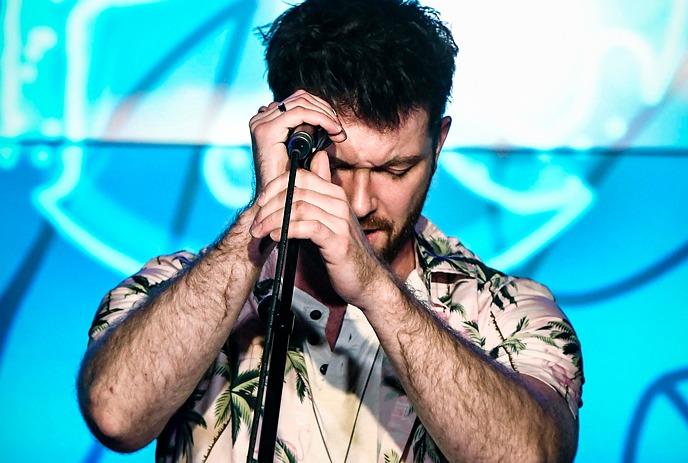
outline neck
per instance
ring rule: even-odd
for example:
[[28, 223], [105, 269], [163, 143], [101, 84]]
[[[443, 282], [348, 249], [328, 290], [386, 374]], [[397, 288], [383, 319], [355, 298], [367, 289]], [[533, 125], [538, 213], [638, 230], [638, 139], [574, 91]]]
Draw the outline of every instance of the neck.
[[414, 239], [411, 236], [402, 247], [400, 251], [390, 265], [390, 267], [395, 276], [403, 282], [407, 279], [409, 275], [416, 267], [416, 260]]

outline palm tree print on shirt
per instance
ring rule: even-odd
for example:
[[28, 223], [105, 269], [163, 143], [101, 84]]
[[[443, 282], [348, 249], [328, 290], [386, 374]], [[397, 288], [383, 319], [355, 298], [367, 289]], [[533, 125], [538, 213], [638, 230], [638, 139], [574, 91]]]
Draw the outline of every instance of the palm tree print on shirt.
[[215, 426], [216, 432], [210, 445], [203, 459], [205, 461], [227, 426], [231, 423], [232, 444], [235, 444], [242, 422], [249, 430], [255, 408], [255, 397], [253, 393], [258, 385], [259, 369], [250, 369], [239, 372], [237, 351], [230, 343], [226, 342], [213, 368], [213, 374], [222, 377], [227, 383], [225, 390], [216, 398], [214, 412], [216, 421]]
[[[416, 415], [409, 437], [400, 456], [394, 450], [390, 449], [384, 453], [384, 459], [385, 463], [399, 463], [405, 461], [409, 451], [412, 447], [413, 453], [413, 463], [423, 463], [427, 457], [434, 463], [444, 463], [448, 461], [440, 451], [431, 435], [427, 431], [425, 427]], [[405, 396], [406, 394], [397, 376], [384, 376], [383, 383], [389, 387], [395, 395]], [[413, 408], [412, 404], [409, 413], [413, 413]]]
[[192, 453], [194, 443], [193, 438], [193, 430], [196, 426], [207, 427], [206, 422], [202, 415], [195, 410], [196, 403], [202, 399], [206, 391], [205, 389], [197, 388], [177, 412], [172, 417], [163, 431], [158, 438], [158, 445], [156, 449], [156, 461], [165, 461], [167, 457], [173, 456], [173, 461], [181, 461], [185, 455], [188, 459]]
[[[515, 299], [510, 290], [516, 286], [513, 280], [503, 273], [489, 267], [477, 259], [466, 255], [458, 244], [452, 243], [448, 239], [438, 236], [425, 238], [422, 234], [415, 234], [419, 246], [418, 250], [422, 267], [426, 276], [426, 286], [430, 286], [431, 271], [441, 265], [447, 265], [456, 271], [464, 274], [477, 282], [477, 288], [480, 293], [487, 287], [492, 297], [493, 304], [503, 311], [508, 304], [515, 304]], [[457, 287], [461, 285], [464, 281], [458, 281]]]

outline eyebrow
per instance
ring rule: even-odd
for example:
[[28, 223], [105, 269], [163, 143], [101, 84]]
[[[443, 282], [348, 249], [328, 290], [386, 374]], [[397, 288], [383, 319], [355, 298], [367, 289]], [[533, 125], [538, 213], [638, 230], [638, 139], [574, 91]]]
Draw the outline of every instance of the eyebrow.
[[[414, 165], [423, 160], [426, 156], [422, 154], [399, 156], [392, 159], [379, 166], [375, 167], [375, 169], [382, 169], [392, 167], [396, 167], [404, 165]], [[347, 167], [354, 167], [353, 165], [335, 157], [331, 160], [336, 166]]]
[[425, 159], [426, 156], [423, 154], [417, 154], [413, 155], [402, 156], [396, 157], [388, 161], [379, 167], [394, 167], [402, 165], [414, 165], [421, 161]]

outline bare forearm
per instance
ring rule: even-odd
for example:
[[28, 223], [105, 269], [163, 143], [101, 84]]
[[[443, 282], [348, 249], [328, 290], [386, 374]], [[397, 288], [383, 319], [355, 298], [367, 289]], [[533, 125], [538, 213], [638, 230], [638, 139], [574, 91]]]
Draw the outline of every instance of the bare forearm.
[[243, 213], [221, 240], [163, 289], [156, 291], [145, 304], [131, 312], [119, 325], [90, 347], [84, 360], [80, 377], [80, 397], [86, 416], [96, 429], [112, 446], [121, 450], [132, 450], [144, 445], [157, 436], [171, 416], [189, 396], [215, 357], [228, 336], [245, 300], [256, 280], [262, 264], [255, 241], [247, 233], [255, 211], [250, 209]]
[[419, 417], [449, 461], [557, 461], [562, 459], [556, 418], [537, 397], [515, 374], [502, 368], [464, 339], [449, 330], [424, 307], [391, 279], [379, 293], [384, 300], [365, 312], [377, 335]]

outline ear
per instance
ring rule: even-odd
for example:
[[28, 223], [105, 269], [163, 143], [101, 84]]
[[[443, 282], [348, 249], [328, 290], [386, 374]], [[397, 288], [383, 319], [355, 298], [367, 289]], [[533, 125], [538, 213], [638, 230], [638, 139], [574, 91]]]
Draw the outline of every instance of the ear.
[[437, 165], [438, 158], [445, 141], [449, 132], [451, 126], [452, 120], [450, 116], [444, 116], [441, 120], [439, 129], [438, 138], [435, 149], [434, 158], [435, 156], [435, 167]]

